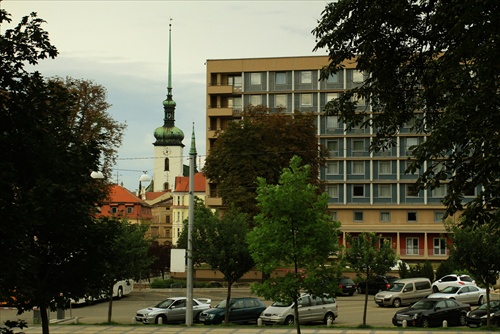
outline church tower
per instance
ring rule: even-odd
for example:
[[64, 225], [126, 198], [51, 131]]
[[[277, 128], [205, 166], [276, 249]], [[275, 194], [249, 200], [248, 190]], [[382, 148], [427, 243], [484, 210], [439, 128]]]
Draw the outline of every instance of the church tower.
[[163, 101], [164, 115], [163, 126], [156, 128], [154, 132], [154, 136], [156, 140], [153, 144], [154, 146], [154, 166], [153, 191], [157, 192], [162, 191], [173, 190], [175, 186], [175, 177], [183, 175], [183, 151], [184, 145], [182, 142], [184, 138], [184, 132], [175, 126], [175, 112], [176, 104], [172, 97], [171, 44], [171, 24], [169, 24], [169, 53], [167, 98]]

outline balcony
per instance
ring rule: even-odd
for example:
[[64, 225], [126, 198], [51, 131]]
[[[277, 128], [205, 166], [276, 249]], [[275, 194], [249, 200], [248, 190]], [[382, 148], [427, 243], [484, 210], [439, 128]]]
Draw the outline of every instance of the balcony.
[[225, 85], [209, 85], [207, 88], [207, 92], [209, 95], [234, 94], [241, 94], [241, 87], [239, 86]]
[[234, 111], [233, 107], [220, 107], [214, 108], [208, 107], [207, 110], [207, 114], [209, 117], [214, 116], [233, 116]]

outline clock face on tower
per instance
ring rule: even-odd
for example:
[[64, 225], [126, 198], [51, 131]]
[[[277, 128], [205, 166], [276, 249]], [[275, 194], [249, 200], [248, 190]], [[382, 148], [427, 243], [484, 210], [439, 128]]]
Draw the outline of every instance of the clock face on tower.
[[168, 156], [171, 152], [171, 150], [167, 147], [163, 149], [163, 155]]
[[167, 119], [172, 119], [172, 114], [171, 113], [167, 113], [166, 115]]

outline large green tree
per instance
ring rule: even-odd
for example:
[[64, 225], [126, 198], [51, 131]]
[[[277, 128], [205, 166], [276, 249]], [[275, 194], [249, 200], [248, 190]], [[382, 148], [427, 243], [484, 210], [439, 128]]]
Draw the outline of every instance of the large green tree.
[[[448, 191], [444, 199], [448, 215], [465, 209], [466, 223], [500, 222], [500, 167], [500, 125], [498, 121], [500, 102], [499, 95], [500, 67], [496, 64], [500, 54], [498, 46], [500, 6], [497, 0], [437, 0], [340, 0], [327, 4], [316, 27], [312, 32], [316, 39], [316, 51], [325, 49], [331, 61], [322, 71], [323, 78], [342, 69], [347, 62], [354, 62], [358, 70], [366, 74], [364, 82], [358, 87], [351, 89], [326, 106], [326, 113], [337, 116], [349, 126], [373, 127], [376, 131], [371, 149], [380, 150], [396, 144], [395, 136], [404, 125], [411, 126], [416, 134], [431, 134], [412, 151], [414, 162], [407, 172], [423, 170], [418, 179], [418, 186], [434, 188], [446, 182]], [[360, 96], [369, 102], [371, 110], [357, 111], [354, 102]], [[475, 199], [464, 204], [464, 194], [473, 194], [475, 189]]]
[[302, 165], [301, 159], [295, 155], [291, 160], [288, 168], [283, 169], [278, 184], [269, 183], [263, 178], [258, 178], [257, 201], [261, 211], [255, 218], [256, 225], [249, 233], [247, 239], [250, 247], [250, 251], [258, 268], [264, 273], [269, 275], [278, 268], [290, 268], [284, 276], [271, 277], [265, 281], [252, 287], [257, 294], [267, 299], [294, 302], [297, 333], [300, 333], [298, 306], [297, 301], [303, 289], [317, 296], [334, 291], [325, 282], [329, 281], [331, 277], [336, 277], [336, 265], [328, 260], [338, 252], [338, 243], [339, 223], [331, 221], [331, 217], [327, 214], [328, 198], [326, 193], [319, 193], [317, 186], [310, 183], [311, 165]]
[[450, 246], [450, 260], [473, 274], [476, 281], [485, 287], [486, 291], [486, 300], [488, 304], [487, 321], [487, 325], [490, 326], [490, 313], [489, 309], [490, 301], [490, 288], [496, 284], [499, 277], [500, 269], [500, 237], [498, 229], [493, 229], [485, 224], [472, 228], [468, 226], [464, 227], [460, 227], [455, 223], [448, 222], [447, 229], [450, 233], [449, 235], [452, 242]]
[[[99, 274], [91, 265], [94, 244], [91, 237], [97, 227], [94, 219], [95, 207], [107, 194], [107, 184], [97, 183], [89, 177], [91, 171], [99, 169], [102, 148], [107, 144], [102, 136], [85, 137], [81, 130], [73, 126], [74, 111], [80, 104], [74, 93], [56, 81], [44, 79], [40, 73], [26, 71], [26, 64], [36, 66], [41, 59], [57, 56], [57, 49], [50, 43], [47, 32], [42, 29], [43, 20], [34, 13], [22, 18], [19, 24], [0, 35], [0, 149], [2, 153], [0, 164], [0, 213], [2, 220], [0, 227], [0, 259], [3, 269], [0, 275], [0, 298], [4, 300], [14, 296], [19, 311], [31, 310], [34, 305], [40, 307], [44, 334], [49, 333], [47, 310], [60, 294], [82, 296], [87, 292], [91, 284], [100, 279]], [[10, 15], [1, 8], [0, 13], [0, 23], [11, 21]], [[94, 124], [88, 131], [96, 131], [98, 124]]]
[[204, 166], [203, 171], [211, 183], [217, 184], [217, 195], [221, 197], [224, 205], [229, 207], [234, 206], [253, 217], [257, 213], [256, 204], [256, 183], [258, 177], [262, 177], [272, 184], [277, 184], [282, 169], [288, 166], [290, 159], [295, 155], [300, 156], [305, 164], [311, 164], [310, 183], [319, 183], [318, 173], [326, 155], [327, 151], [319, 145], [316, 135], [317, 131], [314, 121], [314, 115], [297, 112], [293, 114], [271, 113], [264, 107], [251, 107], [243, 115], [241, 120], [230, 122], [227, 127], [219, 135], [212, 148]]
[[345, 250], [345, 258], [347, 262], [360, 278], [365, 279], [365, 295], [363, 317], [363, 325], [366, 325], [366, 320], [368, 300], [368, 280], [375, 278], [378, 275], [383, 275], [391, 269], [396, 264], [396, 257], [394, 251], [386, 239], [382, 244], [380, 241], [380, 236], [375, 233], [369, 232], [364, 232], [356, 236], [349, 234], [345, 235], [348, 246]]

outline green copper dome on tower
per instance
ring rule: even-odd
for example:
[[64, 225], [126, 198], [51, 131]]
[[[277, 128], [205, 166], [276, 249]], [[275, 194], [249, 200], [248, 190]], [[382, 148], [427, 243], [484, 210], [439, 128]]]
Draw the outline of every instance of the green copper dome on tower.
[[180, 146], [184, 147], [183, 143], [184, 135], [183, 131], [175, 126], [175, 112], [176, 102], [172, 99], [171, 68], [171, 24], [169, 24], [169, 53], [168, 76], [167, 99], [163, 101], [164, 115], [164, 122], [163, 126], [156, 128], [154, 132], [154, 136], [156, 140], [152, 145], [159, 146]]

